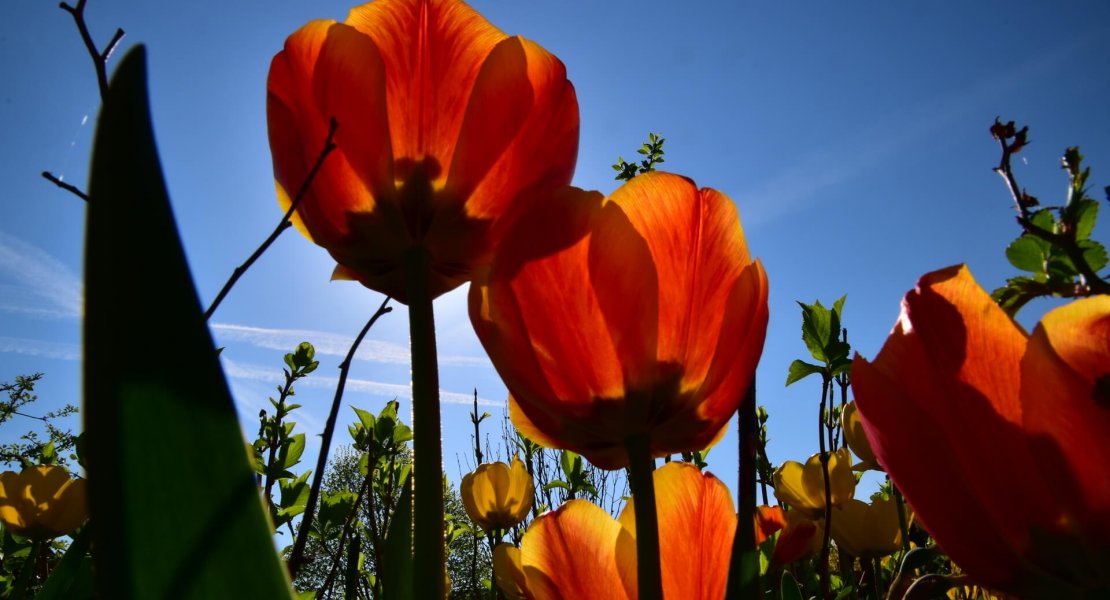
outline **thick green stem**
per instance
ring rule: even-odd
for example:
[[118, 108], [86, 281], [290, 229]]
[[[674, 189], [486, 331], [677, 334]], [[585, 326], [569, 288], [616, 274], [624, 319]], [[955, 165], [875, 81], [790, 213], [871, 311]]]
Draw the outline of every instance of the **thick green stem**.
[[727, 600], [759, 600], [763, 595], [759, 571], [759, 554], [755, 539], [755, 517], [757, 457], [757, 434], [758, 426], [754, 376], [739, 410], [739, 486], [737, 493], [739, 500], [739, 510], [737, 527], [734, 536], [726, 594]]
[[436, 599], [445, 597], [444, 578], [445, 557], [442, 459], [438, 371], [433, 308], [429, 285], [431, 265], [429, 252], [422, 248], [414, 248], [405, 257], [406, 282], [408, 295], [412, 373], [413, 473], [414, 480], [413, 501], [414, 527], [413, 532], [414, 554], [413, 588], [415, 598]]
[[635, 516], [638, 572], [637, 577], [640, 600], [662, 600], [662, 593], [659, 534], [653, 474], [654, 467], [650, 449], [650, 441], [647, 435], [630, 436], [626, 442], [629, 459], [630, 480]]

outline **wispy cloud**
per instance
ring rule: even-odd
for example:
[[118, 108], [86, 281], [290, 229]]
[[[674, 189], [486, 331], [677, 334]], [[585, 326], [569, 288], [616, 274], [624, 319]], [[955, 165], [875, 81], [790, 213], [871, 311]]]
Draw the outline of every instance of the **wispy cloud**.
[[[291, 351], [302, 341], [312, 342], [317, 354], [321, 355], [345, 357], [354, 340], [353, 336], [347, 336], [330, 332], [296, 329], [278, 329], [255, 327], [235, 324], [215, 323], [210, 326], [221, 343], [240, 342], [267, 349]], [[399, 344], [374, 340], [363, 340], [356, 355], [357, 359], [388, 364], [407, 365], [410, 359], [409, 349]], [[439, 356], [439, 365], [490, 367], [490, 362], [485, 357], [459, 356]]]
[[73, 343], [55, 342], [0, 336], [0, 352], [20, 354], [31, 356], [63, 360], [80, 360], [82, 355], [80, 345]]
[[14, 236], [0, 232], [0, 280], [7, 280], [0, 282], [0, 311], [44, 318], [75, 318], [80, 316], [82, 311], [82, 288], [79, 278], [64, 264], [43, 250]]
[[[345, 390], [407, 401], [411, 401], [411, 389], [409, 385], [389, 383], [348, 377]], [[241, 363], [224, 357], [222, 361], [227, 375], [231, 378], [280, 384], [284, 383], [284, 375], [276, 369]], [[338, 383], [337, 377], [314, 373], [299, 381], [298, 385], [317, 388], [335, 389]], [[440, 389], [441, 403], [471, 405], [474, 400], [473, 394], [453, 392]], [[478, 404], [486, 406], [502, 406], [504, 402], [499, 402], [478, 396]]]
[[1030, 61], [981, 80], [967, 87], [938, 94], [882, 115], [852, 135], [835, 138], [835, 144], [816, 149], [771, 176], [754, 189], [740, 192], [734, 196], [742, 205], [745, 228], [763, 225], [781, 217], [796, 213], [804, 207], [821, 201], [824, 192], [833, 186], [858, 179], [884, 162], [897, 158], [906, 147], [933, 136], [969, 114], [981, 114], [984, 106], [992, 104], [1021, 86], [1050, 73], [1096, 40], [1092, 38], [1084, 38], [1065, 44]]

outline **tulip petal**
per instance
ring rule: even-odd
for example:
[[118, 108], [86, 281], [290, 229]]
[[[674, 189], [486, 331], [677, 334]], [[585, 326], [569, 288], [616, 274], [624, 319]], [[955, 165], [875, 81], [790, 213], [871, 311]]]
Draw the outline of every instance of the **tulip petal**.
[[1072, 491], [1059, 499], [1061, 514], [1053, 516], [1064, 529], [1071, 529], [1082, 523], [1088, 528], [1099, 528], [1103, 539], [1110, 535], [1110, 477], [1104, 476], [1110, 457], [1110, 445], [1105, 441], [1110, 428], [1110, 397], [1100, 397], [1110, 393], [1110, 297], [1100, 296], [1075, 301], [1049, 312], [1034, 330], [1021, 363], [1024, 427], [1031, 436], [1040, 464], [1040, 472], [1047, 477], [1051, 488]]
[[954, 561], [986, 583], [997, 586], [1013, 579], [1022, 560], [1017, 550], [1028, 545], [1026, 523], [1036, 522], [1052, 512], [1054, 492], [1026, 468], [1036, 462], [1021, 432], [1020, 362], [1026, 335], [981, 289], [964, 266], [958, 266], [927, 274], [903, 302], [902, 315], [879, 355], [870, 363], [857, 356], [852, 365], [852, 382], [860, 417], [877, 458], [917, 512], [919, 520]]
[[474, 84], [453, 156], [445, 193], [450, 197], [467, 197], [466, 215], [473, 218], [486, 219], [505, 213], [511, 205], [515, 210], [526, 209], [536, 198], [536, 194], [521, 194], [536, 185], [551, 188], [569, 184], [575, 168], [578, 142], [578, 106], [573, 86], [568, 82], [564, 65], [554, 56], [533, 42], [519, 37], [511, 37], [498, 42], [486, 59]]
[[760, 545], [773, 534], [783, 529], [786, 525], [786, 517], [784, 512], [781, 507], [761, 505], [756, 507], [756, 546]]
[[[660, 557], [664, 598], [714, 599], [723, 598], [737, 519], [735, 506], [728, 488], [712, 474], [702, 472], [691, 464], [671, 461], [654, 472], [660, 540]], [[624, 528], [635, 534], [635, 509], [631, 500], [622, 512], [619, 519]]]
[[600, 508], [584, 500], [571, 500], [554, 511], [542, 515], [532, 522], [521, 544], [521, 560], [529, 594], [537, 600], [571, 600], [581, 598], [611, 599], [616, 600], [632, 597], [625, 589], [618, 560], [629, 561], [628, 555], [617, 557], [617, 546], [622, 530], [621, 525]]
[[340, 125], [335, 134], [336, 150], [328, 157], [298, 209], [298, 219], [314, 241], [329, 248], [344, 243], [352, 228], [349, 217], [352, 212], [371, 213], [378, 201], [393, 196], [392, 156], [384, 93], [384, 66], [377, 49], [370, 39], [349, 26], [326, 21], [313, 21], [290, 36], [283, 51], [274, 56], [267, 85], [267, 108], [271, 146], [280, 200], [284, 209], [303, 184], [322, 149], [331, 118], [335, 118]]
[[492, 555], [492, 566], [494, 573], [494, 578], [498, 588], [507, 600], [523, 600], [528, 597], [526, 592], [527, 588], [527, 581], [523, 570], [521, 554], [519, 549], [509, 544], [501, 543], [494, 548]]
[[[425, 163], [428, 158], [435, 169], [429, 174], [434, 179], [442, 178], [448, 170], [473, 85], [483, 62], [494, 46], [506, 36], [465, 3], [442, 0], [380, 0], [352, 8], [346, 22], [371, 38], [380, 51], [385, 64], [389, 122], [393, 150], [399, 163]], [[404, 172], [399, 174], [399, 179], [406, 179]]]

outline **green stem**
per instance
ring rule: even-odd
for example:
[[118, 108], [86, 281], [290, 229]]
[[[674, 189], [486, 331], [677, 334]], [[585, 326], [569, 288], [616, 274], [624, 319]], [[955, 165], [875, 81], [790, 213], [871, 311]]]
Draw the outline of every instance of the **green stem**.
[[762, 596], [759, 568], [760, 563], [758, 550], [755, 540], [755, 523], [757, 439], [758, 422], [756, 414], [756, 403], [755, 382], [754, 377], [739, 410], [739, 488], [737, 492], [739, 500], [739, 511], [737, 527], [734, 536], [726, 594], [727, 600], [759, 600]]
[[408, 295], [412, 372], [413, 465], [414, 487], [413, 491], [414, 597], [422, 599], [445, 598], [444, 569], [445, 565], [443, 487], [438, 370], [432, 297], [429, 288], [431, 257], [427, 250], [418, 247], [412, 249], [405, 257], [406, 283]]
[[825, 599], [830, 598], [829, 560], [831, 532], [832, 510], [831, 485], [828, 464], [830, 456], [825, 443], [825, 431], [826, 423], [825, 419], [826, 399], [832, 397], [833, 393], [830, 385], [831, 381], [829, 376], [825, 374], [823, 379], [821, 399], [819, 413], [819, 442], [825, 500], [824, 515], [824, 531], [819, 562], [819, 569], [821, 597]]
[[639, 596], [640, 600], [663, 600], [662, 592], [659, 535], [653, 474], [654, 463], [651, 455], [649, 437], [645, 434], [637, 434], [629, 437], [626, 443], [629, 459], [630, 480], [635, 517], [638, 571], [637, 576]]

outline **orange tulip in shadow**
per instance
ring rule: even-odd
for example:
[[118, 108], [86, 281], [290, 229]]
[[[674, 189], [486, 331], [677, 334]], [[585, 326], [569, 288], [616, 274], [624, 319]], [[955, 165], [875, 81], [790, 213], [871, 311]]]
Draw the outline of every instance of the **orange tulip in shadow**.
[[1110, 392], [1110, 297], [1103, 296], [1074, 301], [1048, 313], [1030, 336], [997, 306], [963, 266], [928, 273], [904, 299], [901, 317], [873, 363], [856, 356], [851, 373], [857, 406], [874, 453], [914, 509], [919, 522], [962, 569], [984, 585], [1025, 598], [1110, 597], [1110, 505]]
[[468, 280], [472, 269], [487, 258], [516, 210], [542, 195], [542, 191], [569, 183], [574, 170], [578, 139], [578, 112], [575, 92], [560, 61], [530, 40], [505, 35], [464, 3], [451, 0], [381, 0], [351, 9], [347, 22], [313, 21], [292, 35], [272, 61], [267, 86], [267, 116], [278, 198], [287, 208], [320, 153], [331, 118], [337, 119], [336, 150], [327, 158], [297, 210], [294, 223], [303, 234], [329, 251], [338, 264], [333, 277], [358, 280], [368, 287], [408, 303], [402, 263], [410, 249], [421, 248], [431, 255], [430, 295], [434, 298]]
[[[635, 520], [631, 501], [616, 521], [603, 510], [584, 500], [571, 500], [554, 511], [540, 516], [528, 527], [519, 550], [506, 544], [500, 545], [494, 551], [495, 578], [506, 597], [536, 600], [592, 598], [598, 600], [638, 599], [636, 574]], [[730, 492], [721, 481], [689, 464], [672, 461], [654, 472], [661, 543], [662, 578], [664, 597], [694, 600], [723, 598], [733, 537], [737, 520]]]
[[502, 244], [489, 269], [477, 272], [470, 293], [470, 314], [475, 330], [512, 395], [509, 411], [516, 427], [526, 436], [543, 445], [574, 450], [599, 467], [611, 469], [629, 465], [625, 445], [632, 436], [647, 437], [653, 456], [704, 449], [719, 434], [744, 397], [762, 350], [768, 316], [766, 276], [760, 263], [750, 259], [735, 207], [725, 195], [710, 189], [698, 189], [690, 180], [673, 174], [647, 173], [629, 181], [605, 200], [597, 193], [565, 188], [524, 216]]

